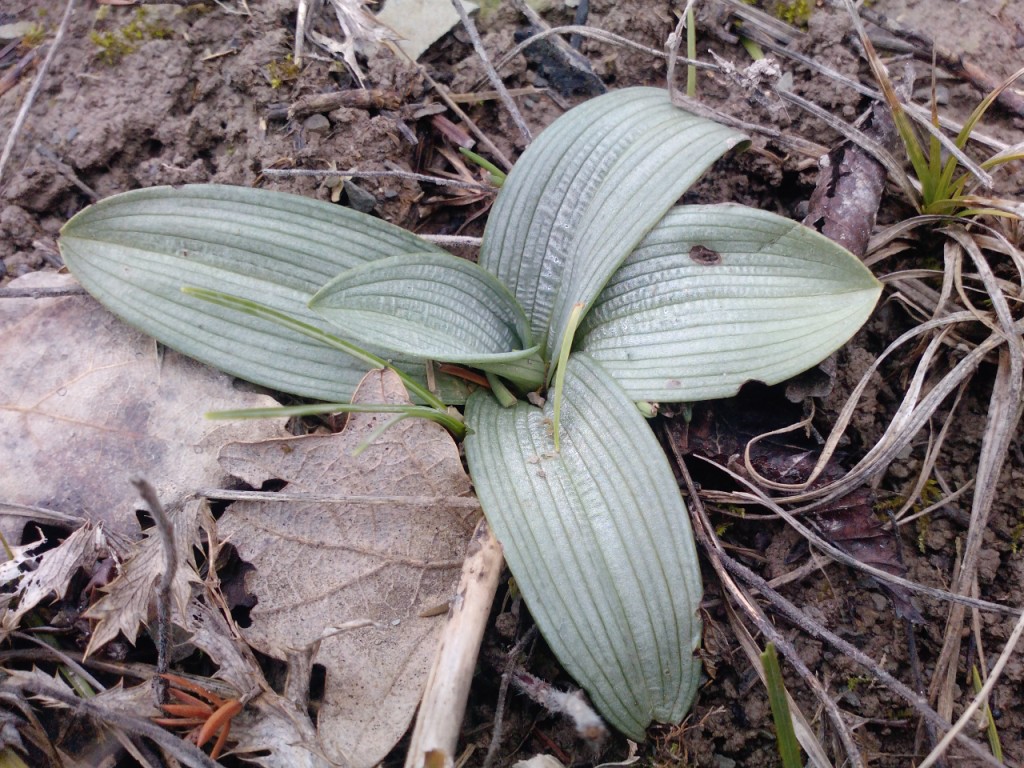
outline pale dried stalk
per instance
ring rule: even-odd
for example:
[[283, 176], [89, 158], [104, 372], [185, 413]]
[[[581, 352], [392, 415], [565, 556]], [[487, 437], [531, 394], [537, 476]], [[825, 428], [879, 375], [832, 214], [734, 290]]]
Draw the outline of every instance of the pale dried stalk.
[[1004, 647], [985, 684], [950, 730], [939, 742], [918, 768], [930, 768], [945, 752], [954, 739], [960, 736], [962, 731], [975, 715], [978, 710], [988, 699], [994, 687], [1017, 645], [1024, 631], [1024, 614], [1018, 620], [1010, 637]]
[[502, 548], [485, 521], [481, 520], [470, 542], [456, 595], [449, 609], [448, 620], [443, 633], [434, 665], [430, 673], [405, 761], [405, 768], [450, 768], [454, 765], [455, 751], [478, 653], [503, 566]]
[[469, 36], [478, 57], [481, 61], [489, 81], [495, 89], [521, 135], [527, 145], [532, 141], [532, 134], [526, 124], [522, 115], [503, 82], [492, 64], [476, 27], [463, 5], [461, 0], [451, 0], [453, 6], [459, 16], [461, 22]]
[[[956, 594], [968, 594], [976, 577], [978, 559], [991, 510], [999, 487], [998, 480], [1024, 406], [1024, 341], [1019, 334], [1008, 304], [986, 260], [977, 245], [966, 231], [956, 228], [949, 232], [971, 257], [988, 292], [998, 323], [999, 332], [1007, 344], [1000, 349], [999, 364], [991, 396], [987, 423], [979, 459], [970, 523], [958, 574], [954, 584]], [[952, 687], [961, 641], [960, 630], [963, 624], [965, 608], [954, 604], [947, 620], [944, 642], [936, 667], [931, 696], [940, 695], [940, 712], [952, 712]]]
[[0, 181], [2, 181], [4, 171], [11, 156], [18, 136], [34, 101], [40, 90], [49, 68], [58, 50], [69, 25], [70, 19], [78, 0], [68, 0], [65, 10], [52, 43], [21, 106], [9, 133], [3, 150], [0, 154]]
[[[689, 505], [696, 535], [711, 559], [755, 589], [778, 611], [791, 620], [798, 628], [836, 648], [905, 700], [930, 724], [943, 731], [951, 730], [950, 722], [933, 711], [925, 698], [894, 677], [862, 651], [816, 622], [770, 587], [765, 580], [729, 556], [718, 540], [700, 502], [691, 478], [679, 453], [676, 441], [670, 439], [669, 442], [687, 486], [691, 501]], [[982, 764], [994, 766], [1002, 765], [993, 756], [973, 741], [957, 732], [956, 737]], [[777, 631], [770, 623], [762, 630], [774, 643]], [[731, 579], [723, 578], [722, 582], [728, 589]], [[768, 504], [778, 511], [777, 505]]]

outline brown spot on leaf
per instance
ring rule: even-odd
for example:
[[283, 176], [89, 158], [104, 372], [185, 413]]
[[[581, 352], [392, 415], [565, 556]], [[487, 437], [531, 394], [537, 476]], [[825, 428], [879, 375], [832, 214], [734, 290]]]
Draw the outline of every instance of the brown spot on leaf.
[[719, 264], [723, 261], [721, 254], [703, 245], [695, 245], [690, 249], [689, 254], [691, 260], [698, 264], [710, 266]]

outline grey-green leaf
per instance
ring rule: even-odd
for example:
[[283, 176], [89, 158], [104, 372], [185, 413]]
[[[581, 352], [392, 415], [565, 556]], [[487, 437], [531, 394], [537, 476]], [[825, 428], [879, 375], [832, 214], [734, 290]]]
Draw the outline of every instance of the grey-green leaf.
[[468, 463], [484, 512], [504, 548], [507, 561], [542, 633], [562, 664], [586, 690], [603, 716], [631, 738], [642, 739], [651, 720], [676, 723], [685, 716], [699, 682], [699, 662], [693, 655], [699, 643], [701, 624], [697, 613], [703, 589], [688, 517], [671, 469], [657, 440], [627, 395], [595, 361], [579, 353], [570, 358], [565, 381], [560, 453], [553, 450], [550, 401], [544, 410], [525, 404], [502, 409], [486, 391], [470, 396], [465, 419], [472, 431], [465, 444]]
[[[69, 268], [89, 292], [126, 321], [178, 351], [237, 376], [277, 390], [329, 401], [347, 400], [366, 371], [366, 365], [341, 352], [273, 324], [182, 294], [182, 286], [210, 289], [257, 301], [309, 323], [323, 325], [306, 305], [315, 292], [338, 273], [367, 262], [405, 253], [440, 250], [398, 227], [342, 207], [279, 192], [215, 185], [198, 185], [179, 188], [160, 187], [120, 194], [89, 207], [65, 224], [59, 245]], [[465, 394], [446, 377], [438, 377], [444, 384], [443, 398], [458, 402]]]
[[391, 257], [356, 267], [340, 274], [312, 298], [309, 307], [341, 331], [344, 337], [402, 354], [471, 365], [487, 369], [489, 364], [518, 360], [537, 353], [525, 315], [510, 292], [491, 274], [476, 264], [446, 253], [422, 252]]
[[546, 359], [553, 359], [573, 305], [580, 301], [588, 307], [612, 273], [683, 192], [718, 157], [744, 139], [738, 132], [672, 106], [666, 90], [653, 88], [627, 88], [598, 97], [571, 110], [548, 127], [521, 156], [502, 187], [489, 217], [479, 263], [500, 278], [512, 291], [530, 319], [535, 338], [543, 345]]
[[615, 274], [597, 300], [579, 332], [581, 348], [600, 362], [634, 400], [691, 401], [731, 396], [749, 379], [775, 384], [811, 367], [847, 341], [871, 314], [882, 288], [867, 268], [848, 251], [813, 230], [774, 214], [734, 205], [675, 207], [657, 226]]

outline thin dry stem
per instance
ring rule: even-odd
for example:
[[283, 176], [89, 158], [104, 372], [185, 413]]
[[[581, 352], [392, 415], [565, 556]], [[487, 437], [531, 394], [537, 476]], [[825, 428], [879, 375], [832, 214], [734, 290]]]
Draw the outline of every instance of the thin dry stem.
[[156, 641], [158, 656], [154, 681], [160, 700], [164, 699], [166, 688], [166, 682], [163, 677], [169, 670], [169, 654], [172, 631], [171, 621], [172, 613], [172, 590], [174, 577], [178, 566], [178, 557], [175, 543], [173, 525], [166, 513], [152, 485], [143, 477], [136, 477], [131, 480], [149, 508], [160, 538], [162, 551], [164, 556], [164, 568], [161, 573], [157, 591], [157, 620], [158, 624]]
[[52, 43], [21, 106], [10, 131], [2, 153], [0, 157], [0, 183], [2, 183], [4, 171], [11, 156], [18, 137], [34, 101], [40, 90], [49, 68], [60, 46], [69, 25], [70, 19], [78, 0], [68, 0], [65, 10]]
[[442, 186], [489, 192], [495, 191], [494, 187], [483, 184], [436, 176], [403, 171], [386, 170], [360, 170], [354, 169], [344, 170], [322, 169], [279, 169], [265, 168], [260, 173], [266, 176], [277, 177], [297, 177], [308, 176], [312, 177], [331, 176], [361, 178], [399, 178], [418, 182], [422, 181]]
[[131, 734], [142, 736], [152, 741], [183, 764], [192, 768], [220, 768], [219, 764], [204, 753], [197, 747], [144, 718], [136, 717], [109, 709], [100, 702], [82, 699], [55, 684], [47, 683], [37, 679], [18, 679], [7, 681], [0, 687], [0, 691], [18, 694], [29, 693], [55, 700], [66, 705], [77, 715], [90, 718]]
[[489, 81], [495, 89], [521, 135], [527, 145], [532, 141], [533, 136], [515, 102], [492, 64], [475, 25], [463, 5], [461, 0], [451, 0], [452, 5], [458, 14], [461, 22], [468, 34], [478, 57], [482, 63]]

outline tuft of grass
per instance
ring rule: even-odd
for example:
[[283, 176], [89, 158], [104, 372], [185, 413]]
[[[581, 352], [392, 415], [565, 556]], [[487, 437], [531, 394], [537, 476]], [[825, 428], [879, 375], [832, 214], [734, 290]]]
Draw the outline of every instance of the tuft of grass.
[[768, 643], [760, 658], [763, 666], [772, 714], [776, 729], [778, 748], [782, 762], [783, 768], [802, 768], [803, 764], [800, 754], [800, 748], [795, 732], [793, 722], [776, 650], [773, 643]]

